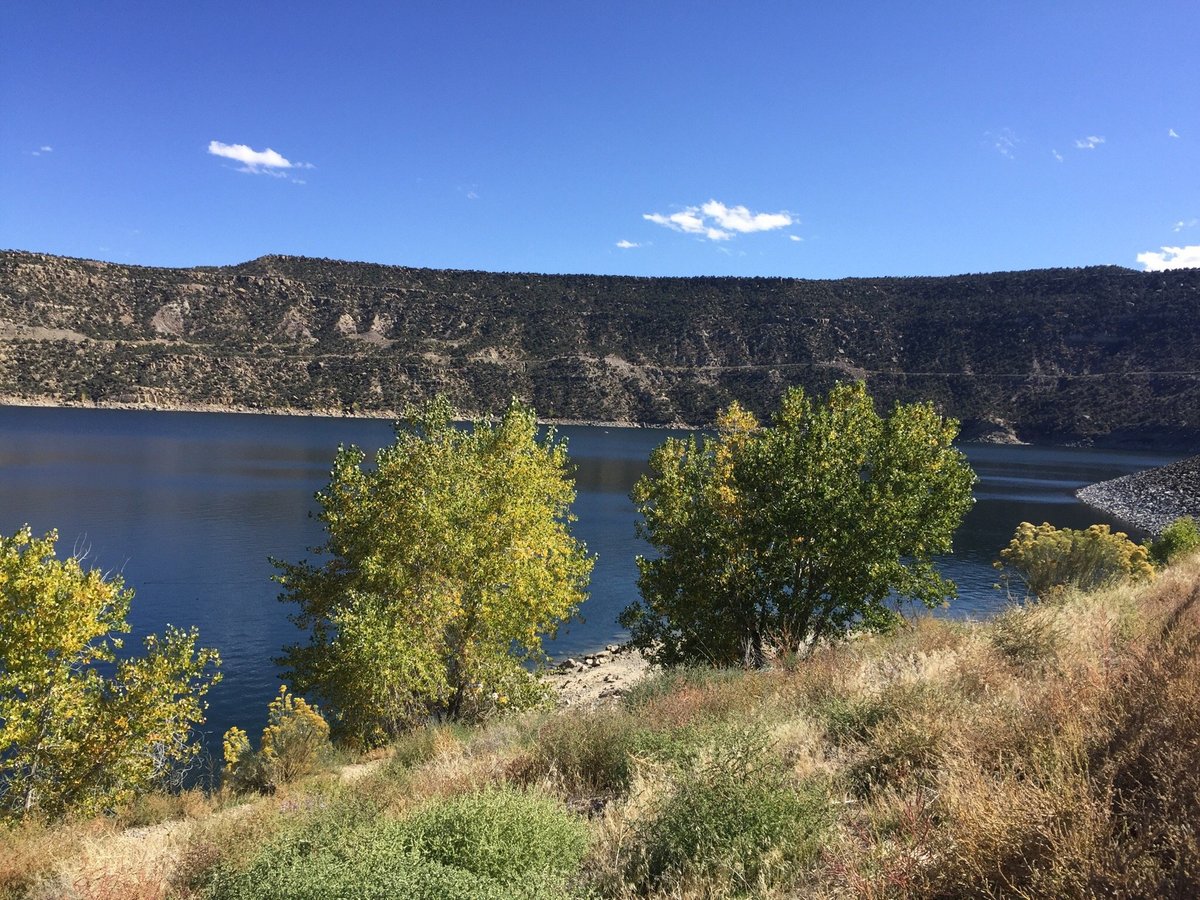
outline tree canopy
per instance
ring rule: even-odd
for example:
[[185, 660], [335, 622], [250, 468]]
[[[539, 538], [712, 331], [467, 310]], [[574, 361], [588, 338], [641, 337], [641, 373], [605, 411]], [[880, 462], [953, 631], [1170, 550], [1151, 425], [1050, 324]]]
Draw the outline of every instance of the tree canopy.
[[470, 429], [453, 426], [449, 402], [439, 397], [397, 422], [395, 442], [379, 451], [372, 468], [358, 447], [339, 448], [328, 486], [317, 494], [328, 541], [318, 549], [329, 557], [322, 564], [277, 562], [285, 599], [300, 605], [294, 621], [309, 633], [309, 643], [287, 648], [284, 659], [296, 689], [322, 695], [342, 737], [372, 744], [430, 715], [457, 718], [532, 702], [537, 691], [523, 664], [542, 659], [542, 639], [578, 611], [593, 562], [568, 529], [575, 488], [568, 472], [566, 445], [552, 430], [540, 436], [534, 411], [513, 400], [498, 423], [477, 422]]
[[106, 578], [97, 570], [84, 570], [78, 558], [55, 558], [56, 531], [36, 539], [27, 526], [12, 536], [0, 536], [0, 812], [13, 816], [35, 811], [51, 816], [97, 812], [159, 785], [195, 756], [198, 747], [189, 742], [193, 726], [204, 723], [204, 694], [217, 679], [218, 653], [196, 647], [197, 631], [169, 628], [163, 637], [147, 636], [143, 657], [119, 657], [133, 593], [119, 578]]
[[964, 455], [952, 446], [958, 423], [940, 416], [930, 404], [897, 404], [889, 417], [879, 416], [863, 384], [841, 384], [832, 389], [824, 403], [814, 403], [801, 388], [788, 390], [768, 427], [735, 403], [720, 414], [716, 437], [670, 439], [651, 454], [649, 474], [638, 481], [632, 496], [644, 518], [638, 528], [657, 554], [638, 558], [640, 599], [625, 610], [620, 621], [631, 631], [631, 642], [661, 664], [761, 662], [767, 644], [782, 644], [794, 647], [859, 626], [879, 629], [894, 623], [905, 600], [933, 608], [954, 596], [954, 584], [938, 575], [932, 556], [951, 551], [952, 536], [972, 504], [973, 473]]

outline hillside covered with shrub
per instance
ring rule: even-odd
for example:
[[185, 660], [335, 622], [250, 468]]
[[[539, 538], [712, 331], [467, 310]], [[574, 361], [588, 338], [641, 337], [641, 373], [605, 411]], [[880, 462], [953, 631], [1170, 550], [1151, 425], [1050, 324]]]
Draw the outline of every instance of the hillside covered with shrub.
[[735, 396], [758, 414], [772, 408], [789, 384], [823, 392], [837, 380], [864, 379], [882, 404], [928, 398], [964, 423], [964, 436], [1048, 442], [1091, 440], [1112, 444], [1193, 446], [1200, 437], [1200, 269], [1147, 273], [1113, 267], [1029, 271], [948, 277], [805, 280], [774, 278], [659, 278], [510, 274], [422, 269], [270, 255], [235, 267], [149, 268], [12, 251], [0, 253], [0, 395], [14, 401], [392, 414], [407, 403], [443, 390], [463, 413], [496, 408], [517, 394], [553, 420], [707, 424]]
[[257, 800], [233, 793], [148, 797], [110, 817], [50, 827], [30, 819], [0, 831], [0, 896], [276, 898], [327, 897], [818, 897], [1193, 896], [1200, 887], [1200, 657], [1200, 559], [1192, 554], [1154, 579], [1087, 592], [1067, 588], [981, 623], [922, 617], [895, 632], [821, 646], [802, 659], [781, 650], [763, 670], [684, 669], [648, 678], [613, 705], [511, 715], [474, 728], [452, 725], [418, 727], [364, 763], [326, 756], [325, 768]]

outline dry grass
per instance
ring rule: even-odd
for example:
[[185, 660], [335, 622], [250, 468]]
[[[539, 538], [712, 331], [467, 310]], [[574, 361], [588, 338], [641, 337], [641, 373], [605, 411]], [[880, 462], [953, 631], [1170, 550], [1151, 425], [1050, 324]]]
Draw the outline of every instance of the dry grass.
[[56, 867], [62, 859], [78, 853], [84, 841], [93, 836], [114, 833], [111, 824], [102, 820], [62, 824], [53, 827], [35, 819], [8, 826], [0, 825], [0, 898], [7, 900], [24, 896], [40, 883], [51, 877]]
[[[801, 661], [785, 654], [778, 670], [755, 673], [690, 671], [651, 678], [617, 706], [530, 714], [474, 730], [440, 727], [414, 732], [376, 761], [355, 767], [354, 779], [322, 774], [245, 805], [221, 809], [226, 800], [198, 795], [145, 799], [115, 819], [55, 827], [29, 823], [0, 833], [0, 897], [198, 897], [215, 867], [243, 868], [282, 833], [326, 820], [403, 817], [443, 800], [502, 783], [537, 787], [588, 819], [592, 844], [576, 885], [592, 897], [711, 897], [979, 897], [1200, 896], [1200, 558], [1192, 558], [1147, 586], [1068, 594], [973, 624], [923, 618], [894, 634], [817, 648]], [[815, 852], [736, 857], [742, 875], [732, 879], [713, 863], [737, 845], [739, 826], [754, 819], [755, 808], [730, 816], [729, 798], [746, 780], [725, 778], [712, 764], [746, 735], [753, 735], [781, 788], [804, 799]], [[763, 804], [761, 821], [778, 827], [775, 791], [749, 792], [736, 803]], [[726, 823], [692, 834], [693, 810], [719, 810]], [[671, 850], [676, 868], [648, 865]], [[670, 828], [679, 842], [652, 852], [649, 844], [670, 839]]]

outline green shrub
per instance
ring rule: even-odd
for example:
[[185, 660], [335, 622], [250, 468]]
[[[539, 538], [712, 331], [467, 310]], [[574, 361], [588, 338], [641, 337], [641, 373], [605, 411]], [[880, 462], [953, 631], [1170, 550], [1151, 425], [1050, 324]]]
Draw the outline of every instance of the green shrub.
[[338, 806], [317, 814], [311, 822], [270, 843], [243, 871], [218, 870], [208, 887], [211, 900], [305, 900], [321, 898], [402, 898], [408, 900], [443, 898], [531, 898], [560, 896], [566, 878], [578, 868], [587, 844], [586, 826], [545, 795], [493, 788], [430, 806], [406, 819], [396, 820], [362, 815], [360, 810]]
[[281, 686], [279, 694], [269, 705], [267, 726], [263, 731], [259, 751], [253, 751], [246, 732], [236, 727], [229, 729], [224, 736], [225, 784], [234, 791], [267, 790], [275, 785], [288, 782], [311, 772], [320, 753], [329, 747], [329, 727], [318, 708], [310, 705], [302, 698], [288, 692], [286, 686]]
[[413, 729], [398, 736], [391, 746], [392, 754], [387, 764], [388, 771], [397, 772], [417, 767], [431, 760], [437, 755], [438, 745], [438, 728], [432, 725]]
[[219, 872], [209, 886], [207, 896], [213, 900], [325, 900], [329, 898], [353, 898], [357, 900], [477, 900], [513, 900], [522, 895], [499, 884], [464, 870], [421, 859], [399, 846], [384, 847], [382, 840], [367, 847], [342, 848], [316, 848], [305, 842], [286, 848], [273, 848], [270, 857], [261, 858], [249, 869], [239, 873]]
[[586, 849], [587, 839], [586, 825], [546, 795], [503, 788], [491, 788], [428, 807], [402, 823], [410, 845], [422, 858], [463, 869], [505, 884], [516, 885], [563, 877], [577, 868]]
[[1195, 518], [1189, 516], [1177, 518], [1164, 529], [1157, 539], [1152, 542], [1149, 548], [1150, 557], [1158, 566], [1166, 566], [1200, 549], [1200, 525]]
[[527, 765], [529, 775], [538, 776], [553, 774], [561, 781], [564, 790], [576, 796], [596, 797], [623, 793], [627, 789], [632, 773], [632, 755], [641, 727], [635, 718], [622, 708], [608, 708], [590, 712], [572, 711], [552, 715], [543, 722], [535, 734]]
[[1048, 523], [1037, 526], [1022, 521], [1009, 544], [1000, 554], [1001, 559], [993, 565], [1002, 572], [1001, 581], [1009, 585], [1013, 576], [1024, 583], [1029, 593], [1043, 599], [1061, 587], [1072, 586], [1088, 591], [1119, 581], [1149, 579], [1154, 573], [1147, 549], [1130, 541], [1124, 532], [1111, 532], [1109, 525], [1093, 525], [1083, 530], [1056, 528]]
[[639, 892], [681, 890], [702, 881], [739, 893], [786, 882], [798, 868], [813, 857], [830, 818], [828, 794], [813, 782], [798, 789], [790, 784], [782, 759], [772, 753], [766, 737], [749, 729], [713, 749], [709, 756], [680, 777], [677, 788], [639, 828], [637, 844], [626, 877]]

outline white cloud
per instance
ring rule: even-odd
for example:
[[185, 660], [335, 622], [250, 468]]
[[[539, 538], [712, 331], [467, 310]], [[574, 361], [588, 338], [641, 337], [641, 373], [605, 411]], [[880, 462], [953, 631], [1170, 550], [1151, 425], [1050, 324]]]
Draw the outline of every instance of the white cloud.
[[805, 239], [803, 237], [792, 234], [789, 234], [788, 237], [790, 241], [795, 242], [801, 242]]
[[1051, 152], [1056, 161], [1060, 162], [1060, 163], [1064, 161], [1064, 157], [1056, 149], [1052, 149]]
[[48, 145], [41, 145], [37, 150], [30, 151], [32, 156], [40, 156], [44, 154], [49, 154], [53, 152], [53, 147]]
[[690, 234], [704, 235], [711, 240], [726, 240], [732, 237], [731, 233], [705, 224], [703, 219], [698, 213], [699, 207], [690, 207], [685, 210], [668, 216], [656, 213], [650, 214], [643, 214], [643, 218], [654, 223], [679, 231]]
[[994, 149], [1006, 158], [1013, 159], [1015, 149], [1020, 140], [1010, 128], [1004, 128], [997, 132], [986, 132], [985, 137], [991, 142]]
[[701, 235], [712, 241], [729, 240], [739, 233], [744, 234], [774, 230], [792, 225], [796, 220], [786, 211], [771, 213], [755, 213], [742, 205], [730, 207], [716, 200], [710, 200], [699, 206], [690, 206], [679, 212], [668, 215], [657, 213], [642, 214], [645, 220], [688, 234]]
[[1136, 258], [1138, 262], [1144, 265], [1146, 271], [1158, 271], [1187, 268], [1200, 268], [1200, 244], [1181, 247], [1162, 247], [1160, 252], [1149, 252], [1139, 253]]
[[1089, 150], [1094, 149], [1098, 146], [1105, 143], [1105, 138], [1101, 136], [1089, 136], [1082, 139], [1077, 139], [1074, 143], [1076, 148]]
[[1172, 128], [1169, 128], [1168, 133], [1168, 137], [1173, 138], [1179, 138], [1179, 134]]
[[315, 168], [311, 163], [292, 162], [270, 147], [259, 152], [244, 144], [227, 144], [214, 140], [209, 143], [207, 150], [209, 154], [233, 160], [242, 164], [238, 171], [254, 174], [266, 174], [285, 178], [288, 170]]
[[785, 212], [773, 213], [753, 213], [745, 206], [728, 207], [717, 201], [711, 200], [701, 206], [701, 210], [704, 215], [714, 220], [721, 229], [742, 233], [751, 233], [772, 230], [790, 226], [793, 221], [791, 215]]
[[615, 246], [621, 249], [629, 249], [638, 248], [642, 246], [640, 243], [628, 241], [624, 239], [616, 242]]
[[1200, 224], [1200, 219], [1193, 218], [1189, 220], [1178, 220], [1172, 227], [1172, 231], [1177, 233], [1187, 228], [1191, 228]]

